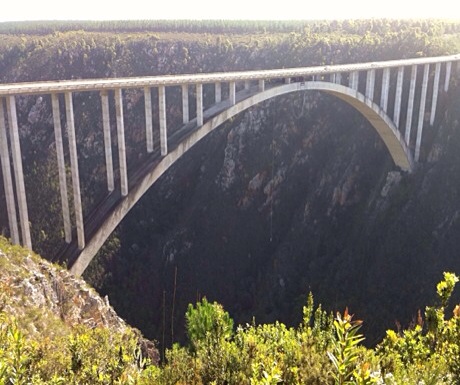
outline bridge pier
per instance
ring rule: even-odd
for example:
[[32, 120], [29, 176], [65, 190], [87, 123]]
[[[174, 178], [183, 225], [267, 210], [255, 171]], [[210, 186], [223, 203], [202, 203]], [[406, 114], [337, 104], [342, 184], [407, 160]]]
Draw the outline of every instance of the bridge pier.
[[[146, 132], [146, 140], [147, 152], [149, 153], [153, 152], [153, 133], [152, 110], [151, 91], [150, 87], [144, 87], [144, 98], [145, 110]], [[108, 100], [107, 102], [107, 113], [108, 111]], [[107, 97], [104, 98], [107, 100]], [[104, 106], [103, 111], [104, 113]], [[110, 134], [110, 129], [109, 132]]]
[[263, 92], [265, 89], [265, 83], [264, 79], [260, 79], [258, 83], [258, 88], [259, 92]]
[[221, 102], [222, 98], [222, 90], [221, 83], [219, 82], [217, 83], [215, 83], [215, 102], [216, 104]]
[[196, 106], [197, 112], [196, 110], [197, 118], [197, 126], [199, 127], [203, 125], [203, 86], [201, 83], [196, 85], [196, 89], [197, 101]]
[[235, 105], [236, 101], [236, 86], [235, 82], [230, 82], [229, 85], [229, 96], [230, 104], [231, 106]]
[[3, 98], [0, 98], [0, 158], [2, 167], [3, 181], [5, 193], [8, 218], [8, 220], [10, 231], [10, 236], [14, 244], [20, 244], [17, 215], [16, 210], [16, 204], [13, 186], [8, 142], [6, 130], [4, 107], [3, 102]]
[[451, 74], [452, 62], [447, 62], [446, 65], [445, 83], [444, 84], [444, 91], [447, 92], [449, 88], [450, 78]]
[[115, 90], [115, 99], [116, 119], [117, 131], [118, 151], [120, 176], [121, 192], [122, 196], [127, 196], [128, 192], [128, 179], [127, 172], [126, 149], [125, 143], [124, 124], [123, 103], [122, 94], [122, 90], [119, 88]]
[[430, 125], [433, 126], [436, 112], [438, 94], [439, 90], [440, 75], [441, 69], [441, 63], [436, 63], [435, 70], [435, 74], [433, 86], [432, 102], [431, 106], [430, 121]]
[[400, 114], [403, 87], [404, 67], [399, 67], [398, 69], [397, 80], [395, 97], [394, 114], [393, 121], [394, 119], [395, 126], [399, 128]]
[[160, 135], [160, 139], [161, 155], [166, 156], [168, 152], [167, 137], [167, 132], [166, 109], [166, 101], [165, 86], [161, 85], [158, 89], [159, 97], [159, 115]]
[[383, 72], [382, 83], [382, 88], [380, 106], [383, 110], [385, 112], [387, 112], [388, 104], [389, 87], [390, 73], [390, 69], [388, 68], [384, 68]]
[[355, 71], [354, 71], [350, 73], [349, 82], [349, 86], [351, 89], [358, 90], [359, 82], [359, 72]]
[[411, 68], [411, 78], [409, 92], [408, 103], [406, 123], [405, 134], [405, 140], [406, 144], [410, 147], [410, 141], [412, 122], [415, 93], [415, 89], [417, 76], [417, 65], [413, 65]]
[[25, 191], [24, 178], [20, 143], [19, 138], [18, 126], [15, 97], [10, 95], [6, 99], [8, 114], [8, 121], [10, 132], [10, 136], [12, 152], [13, 166], [15, 177], [16, 192], [18, 203], [22, 240], [22, 244], [32, 250], [32, 247], [28, 215], [27, 203]]
[[74, 206], [75, 212], [77, 232], [78, 247], [81, 251], [85, 246], [85, 241], [83, 216], [82, 211], [78, 163], [78, 156], [77, 152], [75, 130], [73, 106], [72, 96], [72, 92], [66, 92], [65, 96], [66, 114], [67, 130], [69, 142], [69, 146], [71, 170]]
[[[108, 191], [111, 192], [114, 190], [114, 179], [113, 162], [112, 153], [111, 132], [110, 123], [109, 106], [108, 91], [103, 91], [100, 93], [101, 97], [101, 102], [103, 123], [104, 145], [106, 166], [107, 184]], [[147, 146], [149, 149], [149, 137], [147, 134]], [[147, 133], [149, 130], [147, 127]]]
[[53, 115], [55, 137], [59, 179], [61, 202], [64, 227], [65, 242], [70, 243], [72, 239], [69, 203], [68, 199], [67, 182], [65, 166], [65, 162], [63, 145], [61, 119], [58, 94], [52, 94], [51, 96]]
[[420, 104], [418, 121], [417, 136], [416, 140], [415, 157], [414, 157], [416, 162], [419, 160], [422, 135], [424, 120], [425, 111], [426, 103], [426, 99], [428, 86], [429, 64], [424, 64], [424, 73], [423, 78]]
[[181, 86], [182, 94], [182, 110], [183, 120], [183, 124], [187, 124], [189, 121], [189, 100], [188, 89], [188, 85], [183, 85]]
[[373, 70], [368, 70], [366, 76], [366, 91], [365, 91], [367, 98], [373, 101], [374, 97], [375, 81], [375, 69], [371, 69]]

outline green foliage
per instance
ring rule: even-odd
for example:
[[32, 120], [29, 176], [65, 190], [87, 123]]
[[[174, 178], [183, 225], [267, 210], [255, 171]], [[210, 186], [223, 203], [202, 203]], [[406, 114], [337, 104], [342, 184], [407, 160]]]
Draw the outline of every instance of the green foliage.
[[210, 341], [217, 343], [223, 340], [227, 340], [233, 335], [233, 322], [228, 313], [224, 311], [222, 306], [215, 302], [212, 304], [208, 302], [206, 298], [203, 298], [202, 301], [197, 303], [196, 308], [190, 304], [186, 313], [187, 331], [189, 339], [193, 347], [197, 347], [199, 343]]

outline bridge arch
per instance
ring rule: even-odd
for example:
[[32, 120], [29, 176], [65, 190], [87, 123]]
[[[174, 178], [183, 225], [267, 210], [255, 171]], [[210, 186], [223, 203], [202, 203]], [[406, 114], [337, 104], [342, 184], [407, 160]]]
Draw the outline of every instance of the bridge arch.
[[274, 97], [289, 93], [310, 90], [321, 91], [336, 96], [352, 106], [366, 118], [376, 130], [388, 149], [396, 165], [406, 171], [411, 171], [414, 163], [410, 152], [402, 136], [393, 122], [383, 110], [371, 100], [356, 90], [342, 85], [328, 82], [308, 81], [287, 84], [262, 91], [239, 102], [206, 121], [203, 125], [194, 131], [158, 162], [154, 166], [136, 185], [131, 187], [127, 196], [119, 201], [95, 232], [92, 238], [87, 240], [87, 244], [70, 267], [70, 271], [77, 275], [81, 275], [109, 236], [120, 223], [130, 210], [147, 191], [177, 160], [204, 137], [229, 119], [255, 105]]

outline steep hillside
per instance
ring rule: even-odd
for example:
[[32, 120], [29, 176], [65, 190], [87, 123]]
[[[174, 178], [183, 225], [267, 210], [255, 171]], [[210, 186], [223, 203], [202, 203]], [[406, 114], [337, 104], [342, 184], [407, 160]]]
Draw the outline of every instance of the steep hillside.
[[75, 278], [64, 269], [51, 264], [25, 249], [12, 245], [4, 238], [0, 236], [0, 384], [19, 383], [47, 384], [80, 383], [105, 384], [115, 380], [124, 381], [130, 376], [136, 376], [146, 363], [157, 363], [159, 357], [154, 344], [143, 338], [139, 332], [128, 325], [119, 317], [108, 303], [107, 298], [103, 299], [81, 279]]

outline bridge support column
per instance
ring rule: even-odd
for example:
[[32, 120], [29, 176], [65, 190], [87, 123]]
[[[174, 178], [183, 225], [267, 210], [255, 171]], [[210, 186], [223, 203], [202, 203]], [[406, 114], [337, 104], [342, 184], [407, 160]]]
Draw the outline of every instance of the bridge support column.
[[18, 128], [15, 96], [8, 96], [6, 100], [8, 112], [8, 120], [10, 131], [13, 165], [15, 176], [16, 191], [18, 203], [22, 240], [22, 244], [32, 250], [27, 204], [24, 181], [21, 151]]
[[342, 74], [340, 73], [336, 73], [335, 76], [335, 83], [337, 84], [341, 84], [342, 78]]
[[412, 126], [413, 110], [415, 94], [415, 90], [417, 74], [417, 65], [413, 65], [411, 68], [411, 77], [409, 93], [408, 102], [405, 135], [405, 141], [408, 148], [410, 144], [411, 128]]
[[396, 127], [399, 128], [400, 114], [401, 104], [403, 85], [404, 67], [399, 67], [398, 70], [397, 78], [396, 91], [395, 98], [394, 111], [394, 115], [393, 119]]
[[115, 105], [116, 111], [117, 133], [118, 144], [119, 162], [120, 173], [121, 191], [122, 196], [128, 196], [128, 178], [127, 173], [126, 150], [125, 144], [124, 123], [123, 107], [122, 90], [117, 88], [115, 91]]
[[373, 69], [368, 71], [367, 70], [366, 83], [366, 94], [367, 98], [373, 101], [374, 96], [375, 82], [375, 69]]
[[258, 86], [259, 92], [263, 92], [265, 89], [265, 81], [262, 79], [260, 79], [258, 83]]
[[11, 166], [9, 152], [6, 129], [4, 109], [3, 102], [3, 98], [0, 98], [0, 158], [2, 167], [3, 181], [5, 193], [8, 218], [10, 232], [10, 236], [14, 244], [20, 244], [16, 207], [11, 170]]
[[187, 124], [189, 121], [189, 101], [188, 86], [189, 85], [185, 84], [181, 86], [182, 94], [182, 108], [183, 120], [183, 124]]
[[451, 74], [452, 62], [447, 62], [446, 65], [446, 69], [444, 87], [444, 91], [447, 92], [449, 88], [450, 78]]
[[[101, 91], [101, 102], [103, 123], [104, 143], [106, 165], [107, 183], [108, 192], [112, 192], [114, 189], [114, 175], [113, 168], [112, 149], [111, 136], [110, 121], [109, 108], [108, 91]], [[147, 136], [147, 147], [148, 149], [149, 136]]]
[[68, 199], [67, 182], [65, 166], [65, 162], [63, 146], [62, 131], [58, 94], [52, 94], [51, 96], [53, 115], [54, 128], [56, 147], [56, 152], [58, 168], [61, 202], [64, 228], [65, 242], [70, 243], [72, 239], [69, 203]]
[[215, 103], [220, 103], [222, 99], [222, 90], [221, 83], [215, 83]]
[[384, 68], [383, 70], [382, 85], [381, 100], [380, 105], [383, 110], [383, 111], [387, 112], [388, 104], [389, 85], [390, 75], [390, 69], [388, 68]]
[[359, 72], [355, 71], [354, 71], [350, 73], [349, 82], [349, 87], [355, 90], [358, 90], [359, 76]]
[[433, 126], [435, 118], [439, 88], [440, 76], [441, 67], [441, 63], [436, 63], [435, 70], [435, 74], [433, 86], [433, 90], [431, 107], [430, 118], [430, 125]]
[[245, 90], [247, 90], [247, 92], [250, 88], [250, 81], [246, 80], [244, 86]]
[[230, 82], [229, 85], [229, 95], [230, 105], [235, 105], [236, 101], [236, 86], [235, 82]]
[[196, 85], [197, 105], [196, 104], [197, 112], [197, 127], [199, 127], [203, 125], [203, 86], [202, 84], [198, 84]]
[[85, 246], [84, 226], [82, 210], [78, 163], [78, 158], [76, 144], [74, 117], [72, 95], [69, 91], [65, 93], [66, 116], [67, 130], [69, 142], [70, 161], [71, 165], [72, 184], [74, 205], [76, 221], [77, 233], [78, 247], [81, 251]]
[[[153, 133], [152, 112], [151, 89], [148, 87], [144, 87], [144, 93], [145, 111], [146, 133], [146, 140], [147, 152], [149, 153], [153, 152]], [[108, 101], [107, 106], [108, 108]]]
[[168, 153], [167, 138], [167, 132], [166, 109], [166, 101], [165, 86], [159, 86], [158, 90], [159, 96], [159, 115], [160, 135], [160, 139], [161, 155], [165, 157]]
[[415, 153], [415, 159], [416, 163], [419, 159], [422, 134], [424, 119], [425, 109], [428, 84], [429, 68], [429, 64], [424, 64], [424, 74], [423, 78], [421, 96], [418, 123], [417, 135]]

